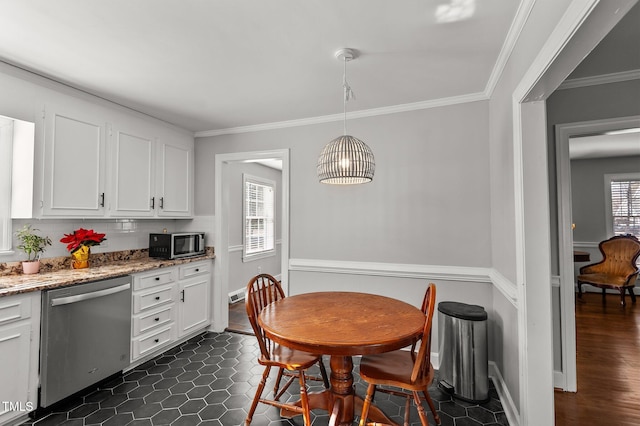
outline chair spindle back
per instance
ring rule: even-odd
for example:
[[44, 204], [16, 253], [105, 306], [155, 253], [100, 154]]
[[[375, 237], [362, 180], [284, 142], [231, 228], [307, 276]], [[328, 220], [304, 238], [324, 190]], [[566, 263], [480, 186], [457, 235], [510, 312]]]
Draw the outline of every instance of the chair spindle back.
[[415, 359], [411, 377], [411, 383], [429, 374], [431, 367], [430, 357], [431, 345], [431, 337], [432, 321], [434, 312], [436, 297], [436, 284], [430, 283], [426, 291], [422, 306], [422, 310], [425, 314], [425, 323], [418, 353]]
[[249, 320], [260, 346], [261, 353], [264, 358], [269, 359], [272, 345], [272, 342], [264, 335], [263, 331], [258, 322], [258, 316], [265, 307], [272, 303], [285, 297], [285, 295], [279, 281], [269, 274], [259, 274], [250, 280], [245, 291], [245, 306]]

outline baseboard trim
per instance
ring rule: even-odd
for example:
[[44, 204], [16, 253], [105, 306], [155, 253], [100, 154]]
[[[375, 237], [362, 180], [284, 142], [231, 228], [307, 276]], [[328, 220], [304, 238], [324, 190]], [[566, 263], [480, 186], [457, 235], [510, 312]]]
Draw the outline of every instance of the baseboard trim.
[[520, 416], [517, 408], [509, 392], [503, 377], [496, 363], [492, 361], [489, 361], [489, 376], [493, 381], [506, 416], [510, 426], [520, 426]]

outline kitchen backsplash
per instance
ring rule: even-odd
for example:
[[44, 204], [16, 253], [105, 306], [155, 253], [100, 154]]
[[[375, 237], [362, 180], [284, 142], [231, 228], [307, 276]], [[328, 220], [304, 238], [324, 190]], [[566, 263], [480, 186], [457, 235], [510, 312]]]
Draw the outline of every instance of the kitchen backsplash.
[[0, 262], [9, 262], [26, 260], [25, 254], [21, 251], [16, 249], [15, 231], [26, 224], [30, 224], [38, 230], [38, 235], [51, 237], [52, 243], [43, 254], [41, 258], [68, 256], [66, 245], [60, 242], [61, 238], [79, 228], [92, 229], [96, 232], [106, 234], [107, 240], [98, 245], [91, 248], [92, 253], [103, 253], [129, 250], [148, 249], [148, 233], [163, 232], [164, 228], [168, 232], [191, 231], [202, 231], [206, 232], [205, 245], [213, 247], [214, 216], [199, 216], [192, 219], [167, 220], [147, 219], [102, 219], [98, 220], [84, 219], [17, 219], [12, 221], [14, 235], [12, 247], [13, 253], [0, 253]]

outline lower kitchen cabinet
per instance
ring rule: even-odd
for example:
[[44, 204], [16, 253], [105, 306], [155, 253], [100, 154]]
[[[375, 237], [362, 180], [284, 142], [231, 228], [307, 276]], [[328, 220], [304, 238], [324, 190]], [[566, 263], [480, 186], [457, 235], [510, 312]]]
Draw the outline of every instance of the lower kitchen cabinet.
[[25, 415], [36, 408], [37, 404], [38, 370], [38, 360], [41, 300], [41, 291], [29, 293], [0, 297], [0, 425]]
[[156, 354], [166, 349], [183, 337], [200, 330], [204, 330], [210, 323], [211, 261], [205, 260], [156, 270], [133, 275], [132, 328], [131, 363], [137, 361], [149, 355]]
[[201, 329], [210, 324], [211, 264], [210, 260], [203, 262], [198, 262], [180, 266], [179, 276], [180, 302], [178, 306], [179, 320], [179, 338], [197, 330]]

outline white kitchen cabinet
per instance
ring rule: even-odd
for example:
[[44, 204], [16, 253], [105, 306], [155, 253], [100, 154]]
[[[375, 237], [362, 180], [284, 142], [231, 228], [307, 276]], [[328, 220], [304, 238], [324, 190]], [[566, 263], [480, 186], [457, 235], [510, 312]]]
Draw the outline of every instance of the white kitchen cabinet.
[[210, 323], [210, 310], [211, 278], [212, 264], [210, 260], [206, 260], [153, 270], [133, 275], [132, 308], [132, 328], [131, 363], [136, 362], [148, 356], [157, 354], [169, 348], [174, 343], [183, 337], [205, 329]]
[[193, 216], [193, 146], [189, 144], [171, 143], [164, 140], [171, 138], [167, 132], [159, 132], [155, 129], [142, 126], [132, 127], [126, 130], [120, 125], [109, 126], [110, 149], [112, 162], [110, 169], [112, 176], [109, 180], [111, 197], [108, 215], [112, 217], [142, 218], [149, 217], [177, 218]]
[[109, 215], [116, 217], [151, 217], [155, 215], [155, 158], [156, 138], [149, 132], [137, 129], [128, 129], [110, 125], [108, 129], [112, 164], [111, 168], [110, 187], [111, 200], [109, 204]]
[[38, 358], [40, 319], [40, 292], [34, 292], [10, 296], [0, 297], [0, 384], [0, 425], [25, 415], [37, 407], [38, 373]]
[[46, 217], [139, 218], [187, 218], [193, 216], [194, 172], [194, 138], [166, 126], [123, 115], [114, 115], [105, 109], [79, 102], [63, 102], [43, 105], [43, 114], [41, 146], [43, 166], [38, 174], [40, 185], [35, 191], [41, 201], [41, 209], [35, 212], [36, 216]]
[[97, 116], [89, 111], [84, 111], [77, 107], [47, 105], [44, 109], [44, 168], [42, 194], [42, 216], [64, 216], [99, 217], [105, 214], [105, 147], [104, 122]]
[[179, 338], [199, 329], [202, 329], [210, 324], [211, 265], [211, 261], [205, 261], [201, 262], [195, 262], [180, 266], [180, 271], [178, 312]]
[[177, 283], [178, 267], [169, 267], [133, 275], [132, 306], [132, 327], [131, 360], [133, 362], [166, 347], [177, 338], [177, 328], [175, 310], [177, 295]]
[[193, 181], [194, 177], [193, 166], [194, 162], [192, 146], [183, 145], [164, 140], [159, 140], [158, 147], [158, 174], [157, 178], [158, 212], [158, 216], [167, 217], [187, 217], [192, 216], [193, 206]]

